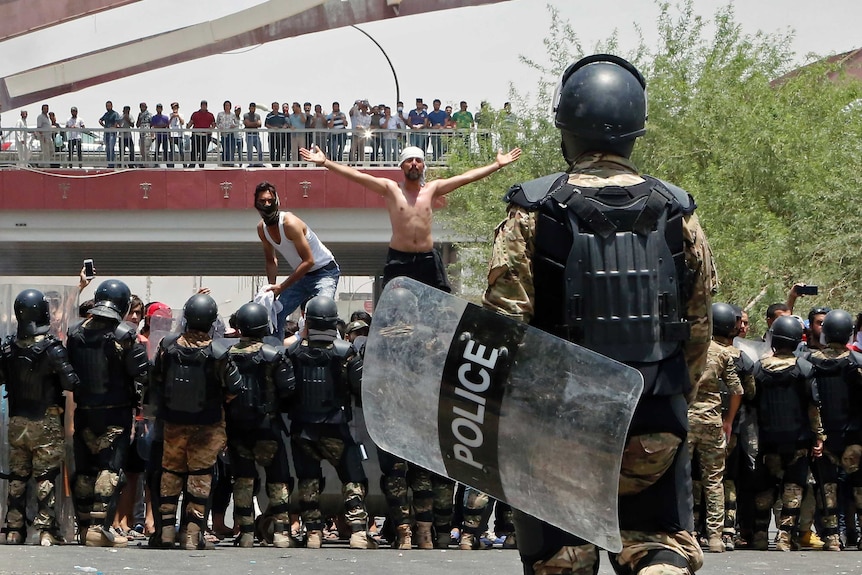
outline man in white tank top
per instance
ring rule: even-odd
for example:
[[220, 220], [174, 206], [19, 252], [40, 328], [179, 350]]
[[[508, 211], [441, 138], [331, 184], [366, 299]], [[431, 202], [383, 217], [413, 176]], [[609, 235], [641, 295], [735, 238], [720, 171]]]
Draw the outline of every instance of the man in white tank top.
[[[264, 250], [268, 282], [272, 285], [268, 288], [283, 306], [277, 317], [277, 323], [274, 335], [283, 339], [285, 321], [288, 315], [309, 298], [319, 295], [324, 295], [335, 299], [340, 270], [331, 252], [305, 223], [292, 212], [280, 211], [278, 196], [274, 185], [264, 180], [255, 188], [255, 206], [262, 218], [256, 228]], [[279, 253], [292, 268], [292, 272], [281, 282], [277, 282]]]

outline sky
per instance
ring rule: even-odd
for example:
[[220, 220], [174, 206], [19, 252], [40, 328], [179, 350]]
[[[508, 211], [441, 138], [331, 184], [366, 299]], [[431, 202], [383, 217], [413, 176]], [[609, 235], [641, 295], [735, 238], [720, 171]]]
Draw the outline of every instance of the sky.
[[[519, 55], [546, 61], [544, 41], [550, 18], [547, 6], [554, 6], [577, 30], [586, 51], [618, 30], [622, 50], [635, 48], [634, 23], [638, 21], [649, 46], [655, 44], [656, 3], [649, 0], [611, 0], [601, 3], [572, 0], [512, 0], [500, 3], [401, 18], [360, 26], [380, 43], [392, 61], [399, 81], [401, 99], [411, 108], [417, 96], [455, 104], [464, 98], [472, 111], [485, 99], [498, 108], [509, 99], [510, 82], [523, 92], [536, 84], [539, 76], [519, 61]], [[95, 125], [107, 99], [113, 100], [116, 109], [146, 101], [153, 111], [156, 102], [178, 101], [189, 115], [203, 98], [209, 100], [211, 109], [218, 109], [225, 98], [246, 107], [249, 102], [295, 101], [321, 103], [327, 111], [335, 99], [348, 106], [358, 98], [391, 105], [395, 99], [395, 83], [387, 62], [376, 46], [356, 29], [343, 28], [270, 43], [144, 73], [51, 99], [47, 103], [65, 119], [72, 104], [78, 106], [82, 120]], [[4, 76], [68, 57], [70, 46], [79, 49], [81, 53], [230, 14], [238, 7], [256, 4], [261, 0], [144, 0], [140, 2], [0, 43], [0, 53], [16, 56], [0, 58], [0, 75]], [[795, 32], [794, 46], [800, 62], [809, 51], [825, 55], [859, 47], [862, 40], [856, 33], [862, 14], [862, 2], [851, 0], [760, 0], [735, 3], [735, 12], [745, 31]], [[696, 12], [709, 18], [725, 1], [695, 0]], [[2, 117], [4, 126], [14, 124], [18, 110], [7, 110]], [[34, 119], [40, 104], [26, 106]]]
[[[399, 80], [401, 98], [410, 108], [416, 97], [456, 104], [464, 98], [474, 111], [483, 99], [500, 108], [509, 98], [510, 83], [527, 93], [540, 78], [518, 60], [520, 55], [546, 62], [547, 53], [543, 43], [550, 22], [549, 4], [578, 31], [585, 51], [617, 30], [622, 51], [636, 47], [635, 22], [639, 24], [648, 45], [655, 45], [657, 4], [649, 0], [607, 0], [601, 3], [576, 0], [513, 0], [485, 6], [466, 8], [360, 25], [381, 44], [392, 61]], [[225, 98], [246, 107], [249, 101], [268, 104], [274, 100], [321, 103], [328, 112], [333, 99], [347, 105], [360, 98], [392, 105], [396, 99], [392, 72], [378, 48], [359, 31], [343, 28], [275, 42], [152, 71], [51, 99], [47, 103], [64, 120], [71, 106], [78, 106], [83, 122], [95, 125], [110, 98], [116, 109], [146, 101], [153, 111], [157, 102], [179, 101], [188, 115], [206, 98], [217, 111]], [[72, 46], [82, 53], [231, 14], [238, 5], [251, 6], [260, 0], [143, 0], [135, 4], [0, 43], [0, 77], [69, 57]], [[862, 18], [862, 3], [857, 0], [749, 0], [735, 3], [736, 16], [744, 31], [794, 34], [793, 47], [801, 64], [809, 52], [825, 55], [844, 52], [861, 46], [862, 38], [856, 34]], [[178, 306], [201, 284], [217, 289], [219, 305], [229, 313], [249, 298], [255, 283], [249, 278], [140, 278], [127, 278], [134, 292]], [[695, 0], [695, 11], [707, 18], [728, 2], [716, 0]], [[367, 277], [352, 281], [342, 280], [342, 291], [369, 292]], [[14, 125], [18, 110], [3, 110], [2, 126]], [[39, 103], [26, 106], [34, 122]], [[74, 276], [58, 283], [77, 283]]]

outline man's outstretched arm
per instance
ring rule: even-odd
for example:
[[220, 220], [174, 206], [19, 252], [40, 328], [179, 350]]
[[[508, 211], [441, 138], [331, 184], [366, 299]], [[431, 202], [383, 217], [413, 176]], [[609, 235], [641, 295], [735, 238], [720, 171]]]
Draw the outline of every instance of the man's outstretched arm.
[[495, 162], [482, 167], [472, 169], [462, 174], [445, 179], [436, 181], [437, 187], [435, 191], [435, 196], [442, 196], [462, 186], [479, 180], [487, 176], [509, 164], [517, 160], [521, 154], [521, 148], [514, 148], [505, 154], [499, 149], [497, 155]]
[[318, 166], [324, 167], [347, 178], [365, 187], [375, 193], [385, 196], [387, 192], [389, 180], [372, 176], [348, 166], [344, 165], [328, 159], [323, 151], [318, 146], [313, 145], [311, 150], [304, 148], [300, 148], [299, 153], [303, 160], [313, 163]]

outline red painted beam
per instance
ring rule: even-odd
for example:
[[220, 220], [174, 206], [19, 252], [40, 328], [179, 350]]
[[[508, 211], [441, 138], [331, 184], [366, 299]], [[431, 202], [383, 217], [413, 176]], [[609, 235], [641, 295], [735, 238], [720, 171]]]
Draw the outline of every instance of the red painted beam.
[[[253, 207], [253, 190], [258, 183], [265, 180], [272, 182], [278, 191], [281, 202], [287, 209], [383, 209], [386, 205], [381, 197], [356, 184], [326, 170], [290, 168], [286, 169], [226, 169], [214, 170], [168, 169], [96, 170], [87, 172], [91, 177], [84, 176], [80, 170], [55, 170], [38, 172], [23, 170], [0, 170], [0, 211], [57, 210], [85, 211], [90, 210], [241, 210]], [[399, 178], [402, 171], [396, 168], [364, 170], [375, 176]]]
[[[6, 108], [16, 108], [121, 78], [180, 63], [276, 40], [363, 23], [395, 18], [442, 10], [496, 3], [509, 0], [408, 0], [397, 6], [390, 6], [387, 0], [353, 0], [346, 2], [339, 0], [331, 0], [292, 17], [270, 23], [245, 33], [227, 38], [206, 46], [176, 53], [169, 56], [151, 60], [132, 66], [124, 67], [121, 58], [107, 59], [105, 65], [92, 70], [92, 75], [76, 81], [48, 86], [26, 93], [10, 94], [6, 78], [0, 79], [0, 103]], [[35, 69], [55, 67], [82, 57], [97, 53], [110, 55], [112, 47], [68, 59]], [[136, 44], [164, 36], [174, 31], [131, 41], [114, 47]]]
[[141, 0], [66, 0], [62, 2], [55, 0], [7, 0], [0, 3], [0, 41], [12, 38], [86, 16], [140, 1]]

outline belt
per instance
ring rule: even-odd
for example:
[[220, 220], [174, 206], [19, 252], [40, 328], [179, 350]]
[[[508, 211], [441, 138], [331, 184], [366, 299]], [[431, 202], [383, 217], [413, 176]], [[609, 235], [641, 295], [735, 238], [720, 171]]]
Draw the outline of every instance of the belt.
[[329, 263], [308, 273], [308, 275], [318, 273], [324, 271], [331, 271], [339, 269], [335, 260], [331, 260]]

